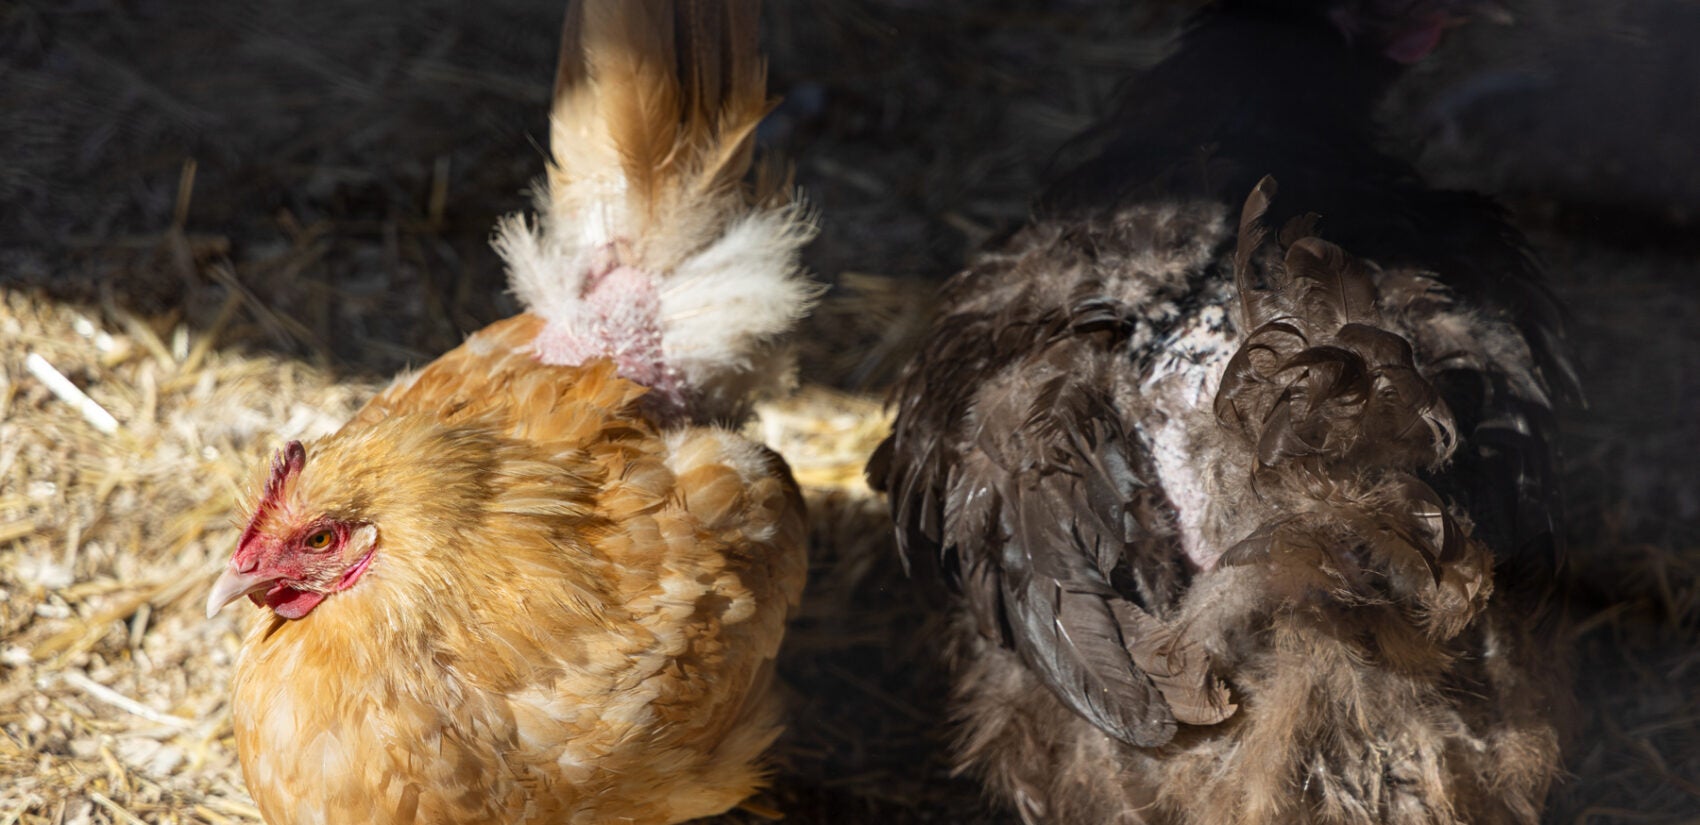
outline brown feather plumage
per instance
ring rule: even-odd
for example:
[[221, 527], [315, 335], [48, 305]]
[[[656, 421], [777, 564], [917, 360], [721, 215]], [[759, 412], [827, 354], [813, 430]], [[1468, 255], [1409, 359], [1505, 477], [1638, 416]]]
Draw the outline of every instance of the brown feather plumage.
[[[1098, 152], [1048, 191], [1034, 219], [946, 283], [934, 327], [896, 390], [894, 432], [869, 465], [872, 481], [889, 492], [901, 551], [915, 575], [944, 586], [959, 617], [951, 644], [958, 762], [1029, 823], [1534, 823], [1558, 768], [1559, 727], [1568, 710], [1564, 659], [1547, 606], [1557, 554], [1549, 381], [1564, 373], [1551, 302], [1517, 236], [1485, 198], [1427, 188], [1409, 167], [1375, 149], [1369, 116], [1390, 66], [1342, 40], [1323, 3], [1217, 3], [1087, 144]], [[1295, 189], [1277, 201], [1272, 171]]]

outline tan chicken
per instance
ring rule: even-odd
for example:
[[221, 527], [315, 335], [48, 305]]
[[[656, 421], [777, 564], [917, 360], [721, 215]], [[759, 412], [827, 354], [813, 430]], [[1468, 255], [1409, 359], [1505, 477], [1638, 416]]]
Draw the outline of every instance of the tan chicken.
[[715, 814], [739, 804], [763, 783], [762, 753], [780, 730], [771, 667], [805, 579], [804, 505], [779, 456], [707, 421], [735, 417], [754, 386], [775, 373], [772, 339], [796, 322], [815, 292], [796, 263], [813, 225], [782, 193], [746, 186], [755, 126], [770, 107], [756, 44], [757, 3], [683, 3], [586, 0], [569, 8], [552, 120], [553, 162], [539, 220], [510, 219], [496, 239], [529, 312], [488, 327], [420, 371], [401, 376], [331, 437], [283, 448], [249, 508], [247, 528], [208, 601], [209, 616], [245, 594], [257, 605], [233, 679], [233, 726], [247, 786], [268, 823], [669, 823]]

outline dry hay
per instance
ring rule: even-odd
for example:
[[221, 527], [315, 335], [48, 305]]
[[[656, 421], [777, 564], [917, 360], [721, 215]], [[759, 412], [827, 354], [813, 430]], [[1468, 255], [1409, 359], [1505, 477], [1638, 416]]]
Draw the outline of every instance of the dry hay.
[[[0, 436], [0, 587], [5, 590], [0, 708], [0, 775], [0, 822], [231, 822], [257, 818], [237, 774], [226, 704], [230, 670], [238, 644], [236, 610], [209, 622], [201, 614], [206, 588], [234, 545], [233, 495], [278, 438], [312, 437], [333, 430], [371, 388], [358, 382], [338, 381], [295, 360], [222, 351], [213, 345], [221, 330], [195, 333], [183, 325], [162, 328], [117, 308], [104, 312], [49, 302], [30, 292], [6, 291], [0, 309], [4, 357], [0, 361]], [[25, 369], [36, 358], [74, 380], [118, 425], [105, 433]]]
[[[1, 5], [0, 57], [12, 71], [0, 92], [0, 143], [25, 156], [0, 171], [0, 200], [21, 208], [0, 249], [0, 816], [10, 823], [251, 822], [255, 816], [233, 763], [225, 705], [238, 609], [204, 620], [204, 590], [235, 540], [229, 501], [251, 467], [281, 441], [329, 430], [401, 364], [420, 362], [510, 309], [485, 240], [495, 215], [524, 205], [523, 185], [536, 171], [557, 5], [506, 0], [417, 3], [183, 3], [96, 15], [78, 6]], [[784, 451], [810, 494], [815, 539], [810, 592], [781, 664], [795, 707], [774, 787], [758, 804], [800, 822], [993, 821], [973, 784], [951, 778], [943, 753], [943, 683], [924, 606], [895, 563], [882, 504], [861, 484], [859, 466], [886, 424], [877, 399], [925, 322], [931, 285], [980, 243], [1019, 222], [1045, 162], [1132, 69], [1159, 56], [1172, 8], [1001, 0], [875, 0], [853, 3], [769, 4], [773, 83], [788, 98], [763, 135], [797, 161], [797, 177], [827, 221], [809, 260], [836, 289], [802, 340], [804, 391], [763, 407], [754, 432]], [[1620, 217], [1552, 202], [1526, 164], [1504, 179], [1523, 189], [1518, 208], [1579, 320], [1575, 341], [1594, 406], [1567, 419], [1578, 593], [1573, 605], [1585, 717], [1554, 805], [1553, 822], [1697, 822], [1700, 811], [1700, 490], [1690, 468], [1700, 429], [1700, 294], [1691, 281], [1700, 253], [1685, 232], [1646, 226], [1625, 245]], [[118, 426], [106, 435], [26, 368], [32, 352], [83, 390]], [[1415, 77], [1395, 109], [1427, 111], [1469, 70]], [[1437, 153], [1433, 170], [1465, 183], [1506, 144]]]
[[[244, 605], [206, 620], [203, 598], [239, 534], [231, 511], [240, 486], [281, 440], [311, 438], [333, 431], [377, 386], [372, 382], [335, 377], [297, 360], [218, 347], [220, 336], [244, 334], [224, 323], [202, 332], [143, 319], [115, 306], [83, 308], [44, 299], [38, 292], [0, 292], [0, 416], [0, 587], [3, 591], [0, 710], [0, 822], [232, 822], [258, 819], [239, 780], [226, 701]], [[884, 512], [862, 481], [861, 463], [889, 426], [878, 400], [812, 386], [790, 398], [764, 404], [750, 429], [783, 451], [809, 494], [817, 526], [815, 592], [792, 633], [789, 663], [849, 683], [921, 730], [936, 719], [874, 684], [880, 676], [837, 659], [856, 648], [884, 649], [899, 629], [868, 610], [855, 630], [844, 626], [861, 589], [890, 558]], [[870, 717], [850, 721], [825, 708], [807, 715], [810, 737], [863, 739]], [[93, 415], [28, 371], [30, 362], [45, 362], [86, 391]], [[791, 765], [821, 750], [792, 736], [780, 750]], [[841, 772], [835, 781], [867, 781], [868, 773]], [[102, 431], [101, 412], [117, 423], [112, 432]], [[904, 736], [885, 736], [886, 742], [913, 746]]]

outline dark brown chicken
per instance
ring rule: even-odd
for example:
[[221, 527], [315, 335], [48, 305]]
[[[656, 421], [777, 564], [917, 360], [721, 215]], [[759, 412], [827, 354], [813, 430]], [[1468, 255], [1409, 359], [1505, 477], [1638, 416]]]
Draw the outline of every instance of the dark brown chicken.
[[1134, 84], [1116, 113], [1078, 145], [1087, 158], [1049, 188], [1032, 223], [947, 283], [933, 331], [898, 387], [895, 430], [869, 466], [871, 479], [889, 492], [902, 550], [916, 574], [953, 592], [958, 759], [1030, 822], [1534, 822], [1558, 767], [1559, 725], [1567, 705], [1563, 653], [1551, 648], [1559, 512], [1549, 439], [1554, 398], [1573, 384], [1558, 347], [1559, 317], [1520, 238], [1488, 199], [1426, 187], [1406, 164], [1379, 151], [1370, 111], [1400, 65], [1422, 57], [1467, 9], [1443, 2], [1222, 2], [1196, 21], [1173, 55]]

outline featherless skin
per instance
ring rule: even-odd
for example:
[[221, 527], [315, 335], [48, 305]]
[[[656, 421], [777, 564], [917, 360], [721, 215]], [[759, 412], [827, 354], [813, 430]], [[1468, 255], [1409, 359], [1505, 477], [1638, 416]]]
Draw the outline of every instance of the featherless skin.
[[1564, 652], [1555, 648], [1559, 508], [1550, 438], [1555, 398], [1571, 389], [1556, 308], [1520, 239], [1486, 198], [1427, 188], [1407, 165], [1378, 151], [1370, 112], [1399, 65], [1422, 57], [1472, 4], [1442, 0], [1223, 0], [1204, 11], [1170, 57], [1130, 85], [1118, 110], [1074, 146], [1075, 163], [1043, 194], [1033, 221], [946, 283], [933, 329], [896, 389], [894, 431], [868, 465], [871, 483], [889, 492], [900, 548], [915, 574], [946, 599], [958, 630], [945, 651], [955, 667], [956, 759], [1029, 823], [1535, 823], [1555, 774], [1568, 697]]
[[283, 447], [246, 506], [247, 529], [209, 600], [209, 615], [245, 594], [255, 605], [233, 682], [232, 718], [247, 787], [270, 825], [325, 823], [672, 823], [725, 812], [763, 783], [762, 754], [781, 728], [771, 675], [787, 618], [797, 608], [806, 572], [804, 511], [799, 491], [779, 456], [710, 421], [735, 419], [753, 388], [772, 373], [772, 339], [795, 323], [814, 293], [795, 262], [813, 227], [785, 193], [747, 187], [752, 129], [768, 109], [753, 3], [588, 1], [569, 8], [553, 120], [554, 160], [538, 220], [509, 220], [497, 239], [528, 312], [482, 329], [423, 369], [399, 377], [333, 436]]

